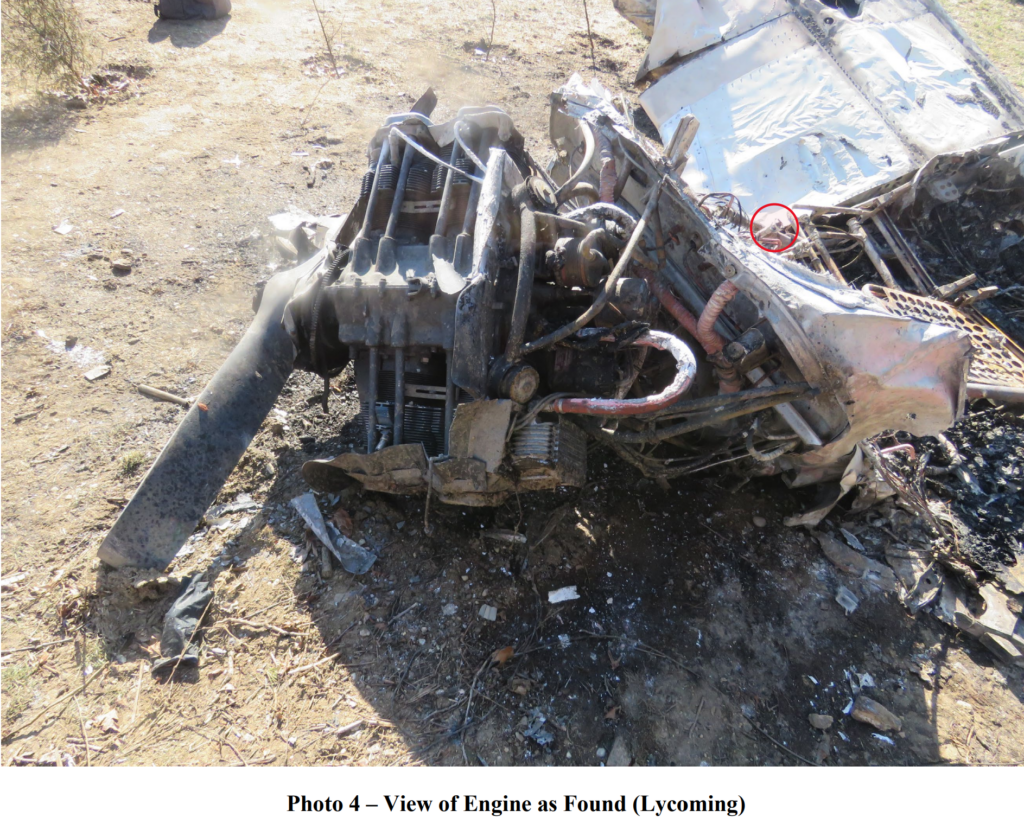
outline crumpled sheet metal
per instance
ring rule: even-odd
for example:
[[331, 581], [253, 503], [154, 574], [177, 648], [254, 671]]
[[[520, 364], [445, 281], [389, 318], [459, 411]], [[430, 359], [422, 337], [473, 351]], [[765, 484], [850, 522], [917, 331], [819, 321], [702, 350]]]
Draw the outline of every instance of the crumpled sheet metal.
[[303, 464], [303, 476], [312, 484], [322, 490], [339, 489], [337, 485], [349, 478], [355, 480], [371, 490], [399, 494], [414, 494], [422, 492], [426, 479], [428, 463], [422, 444], [403, 444], [382, 449], [372, 454], [346, 453], [329, 460], [312, 460]]
[[[956, 329], [891, 313], [883, 304], [858, 291], [822, 284], [823, 277], [794, 262], [759, 252], [741, 237], [725, 230], [715, 230], [716, 240], [738, 272], [730, 279], [755, 302], [781, 338], [805, 380], [819, 387], [823, 393], [813, 403], [796, 405], [817, 428], [826, 445], [786, 461], [788, 468], [829, 466], [852, 453], [858, 443], [886, 430], [902, 430], [917, 435], [935, 434], [948, 428], [964, 411], [971, 348], [969, 336]], [[841, 411], [841, 418], [825, 404], [829, 397]]]
[[[638, 82], [673, 60], [684, 58], [705, 48], [735, 37], [787, 13], [791, 5], [783, 0], [674, 0], [670, 2], [649, 0], [647, 6], [656, 7], [652, 21], [651, 42], [635, 77]], [[620, 10], [629, 20], [644, 13], [638, 8], [630, 14]], [[633, 0], [637, 6], [642, 4], [642, 0]]]
[[[829, 275], [814, 272], [798, 263], [756, 249], [746, 232], [712, 224], [670, 174], [672, 186], [664, 188], [658, 210], [669, 238], [664, 252], [680, 274], [713, 274], [730, 279], [740, 289], [748, 310], [745, 323], [735, 300], [730, 312], [741, 330], [762, 316], [771, 324], [802, 379], [822, 391], [814, 400], [792, 404], [821, 439], [821, 446], [798, 455], [783, 456], [775, 467], [802, 475], [805, 469], [828, 472], [828, 478], [839, 478], [857, 444], [891, 428], [918, 435], [935, 434], [947, 428], [963, 413], [971, 342], [961, 331], [892, 313], [883, 304], [862, 292], [836, 285]], [[565, 87], [557, 93], [563, 97], [590, 94], [589, 103], [608, 108], [592, 88], [577, 87]], [[623, 189], [623, 200], [637, 211], [642, 205], [642, 188]], [[644, 145], [633, 136], [633, 153], [645, 153]], [[699, 286], [707, 297], [717, 284]], [[646, 153], [653, 166], [659, 156]]]
[[[752, 210], [764, 203], [832, 205], [878, 189], [910, 173], [932, 155], [979, 143], [1024, 126], [1024, 100], [988, 66], [984, 56], [958, 39], [928, 5], [914, 0], [867, 0], [855, 19], [813, 0], [802, 0], [788, 13], [770, 18], [771, 3], [753, 4], [746, 0], [701, 1], [706, 13], [717, 8], [732, 23], [723, 29], [725, 40], [693, 54], [654, 83], [639, 98], [667, 144], [683, 116], [694, 115], [701, 123], [682, 176], [697, 191], [734, 193]], [[690, 0], [661, 0], [651, 49], [671, 58], [671, 43], [683, 54], [700, 44], [685, 17], [668, 13], [691, 5]], [[763, 15], [767, 21], [751, 27], [740, 21], [753, 22]]]
[[372, 566], [377, 558], [376, 554], [344, 536], [335, 528], [325, 523], [318, 507], [315, 496], [311, 491], [291, 500], [290, 504], [303, 519], [309, 528], [326, 548], [332, 553], [346, 571], [355, 575], [365, 574]]

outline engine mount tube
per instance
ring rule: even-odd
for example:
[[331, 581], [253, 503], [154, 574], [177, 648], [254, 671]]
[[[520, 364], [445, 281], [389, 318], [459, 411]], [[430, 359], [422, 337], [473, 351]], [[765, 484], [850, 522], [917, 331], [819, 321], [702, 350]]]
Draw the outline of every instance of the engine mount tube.
[[516, 291], [510, 325], [510, 331], [504, 355], [505, 362], [510, 366], [518, 362], [522, 355], [522, 347], [525, 336], [528, 317], [530, 309], [535, 269], [537, 231], [535, 213], [526, 205], [521, 208], [519, 266]]
[[292, 371], [295, 354], [294, 343], [282, 324], [282, 314], [299, 280], [315, 271], [324, 261], [324, 253], [297, 267], [276, 275], [266, 284], [256, 317], [236, 347], [196, 399], [97, 551], [99, 558], [110, 566], [165, 569], [183, 545], [237, 464], [276, 401]]
[[584, 157], [577, 169], [570, 177], [555, 193], [556, 204], [561, 204], [569, 199], [571, 192], [576, 184], [590, 168], [596, 148], [596, 139], [591, 125], [582, 120], [578, 122], [584, 138]]
[[602, 130], [597, 130], [596, 134], [597, 146], [601, 161], [599, 176], [599, 191], [600, 201], [606, 203], [613, 203], [615, 199], [615, 190], [617, 177], [614, 153], [611, 142]]
[[655, 412], [676, 402], [690, 388], [696, 373], [696, 363], [693, 353], [683, 341], [667, 333], [651, 331], [633, 341], [632, 346], [647, 346], [668, 352], [676, 359], [676, 374], [671, 383], [661, 392], [641, 398], [628, 399], [580, 398], [563, 398], [554, 400], [545, 405], [541, 410], [566, 414], [596, 415], [606, 417], [622, 418]]

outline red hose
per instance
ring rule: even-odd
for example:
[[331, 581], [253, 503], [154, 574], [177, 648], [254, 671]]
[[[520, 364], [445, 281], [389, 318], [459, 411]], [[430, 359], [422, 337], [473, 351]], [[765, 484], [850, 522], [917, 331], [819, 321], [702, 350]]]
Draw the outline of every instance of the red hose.
[[599, 415], [619, 418], [655, 412], [677, 401], [687, 390], [693, 382], [696, 372], [696, 363], [692, 352], [682, 340], [663, 332], [651, 331], [632, 342], [636, 346], [647, 346], [670, 352], [676, 360], [677, 373], [672, 382], [661, 392], [643, 398], [627, 399], [581, 398], [566, 398], [555, 400], [544, 406], [542, 410], [568, 414]]
[[637, 267], [636, 272], [644, 278], [650, 289], [668, 313], [689, 333], [696, 338], [697, 337], [698, 321], [675, 296], [668, 287], [649, 270]]
[[725, 340], [713, 329], [725, 306], [734, 299], [738, 292], [738, 288], [729, 280], [724, 280], [712, 294], [699, 318], [696, 335], [699, 341], [709, 356], [717, 354], [723, 350], [726, 344]]
[[679, 322], [684, 329], [696, 338], [717, 367], [720, 381], [719, 391], [722, 395], [740, 391], [742, 383], [735, 370], [729, 368], [714, 360], [716, 356], [720, 355], [726, 344], [723, 338], [714, 331], [714, 326], [723, 309], [738, 293], [737, 287], [728, 280], [724, 281], [712, 295], [698, 321], [657, 277], [649, 271], [637, 268], [637, 272], [643, 276], [651, 290], [668, 313]]

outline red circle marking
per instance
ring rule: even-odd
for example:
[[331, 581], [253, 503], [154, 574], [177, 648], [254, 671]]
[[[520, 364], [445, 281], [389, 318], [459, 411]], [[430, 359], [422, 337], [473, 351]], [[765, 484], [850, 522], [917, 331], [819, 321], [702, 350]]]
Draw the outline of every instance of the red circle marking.
[[[786, 205], [779, 203], [769, 203], [759, 208], [752, 216], [750, 224], [750, 233], [753, 240], [758, 247], [767, 252], [772, 253], [780, 253], [785, 251], [792, 247], [796, 242], [799, 236], [799, 221], [794, 211]], [[793, 218], [796, 229], [793, 239], [789, 244], [782, 248], [776, 249], [767, 248], [758, 241], [754, 234], [754, 221], [759, 213], [763, 210], [770, 207], [780, 207], [789, 212]]]

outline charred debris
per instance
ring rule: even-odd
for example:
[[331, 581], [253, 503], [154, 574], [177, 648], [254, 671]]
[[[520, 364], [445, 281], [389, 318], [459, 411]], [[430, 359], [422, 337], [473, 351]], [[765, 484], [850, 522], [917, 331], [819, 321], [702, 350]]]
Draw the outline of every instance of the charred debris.
[[[358, 389], [363, 439], [353, 452], [304, 464], [303, 474], [315, 490], [340, 489], [358, 481], [366, 490], [423, 496], [457, 505], [494, 506], [516, 493], [585, 484], [588, 442], [600, 442], [651, 478], [667, 480], [728, 464], [741, 476], [782, 474], [791, 486], [819, 485], [819, 503], [791, 523], [812, 526], [856, 486], [860, 506], [894, 494], [936, 526], [931, 543], [946, 552], [951, 533], [920, 492], [924, 465], [896, 466], [904, 442], [894, 436], [938, 436], [962, 417], [972, 397], [1014, 407], [1024, 401], [1024, 354], [991, 318], [1013, 331], [1019, 326], [1024, 140], [1019, 132], [972, 150], [935, 157], [906, 179], [851, 204], [800, 209], [799, 229], [775, 218], [756, 225], [735, 195], [693, 192], [680, 176], [689, 146], [685, 135], [669, 149], [669, 157], [638, 132], [625, 105], [576, 77], [553, 95], [549, 130], [557, 159], [546, 169], [530, 156], [510, 117], [497, 107], [463, 108], [451, 121], [433, 123], [430, 103], [390, 117], [371, 139], [360, 195], [347, 215], [291, 228], [288, 250], [310, 249], [309, 258], [264, 284], [250, 329], [192, 406], [101, 546], [98, 556], [109, 565], [165, 568], [185, 543], [265, 419], [294, 368], [322, 376], [327, 407], [330, 380], [351, 364]], [[978, 626], [959, 587], [944, 595], [941, 581], [928, 600]], [[1024, 660], [1024, 640], [1010, 628], [999, 642], [1006, 658]], [[995, 284], [983, 265], [1004, 263]], [[901, 594], [921, 601], [915, 583]], [[1002, 304], [985, 316], [994, 294]]]

